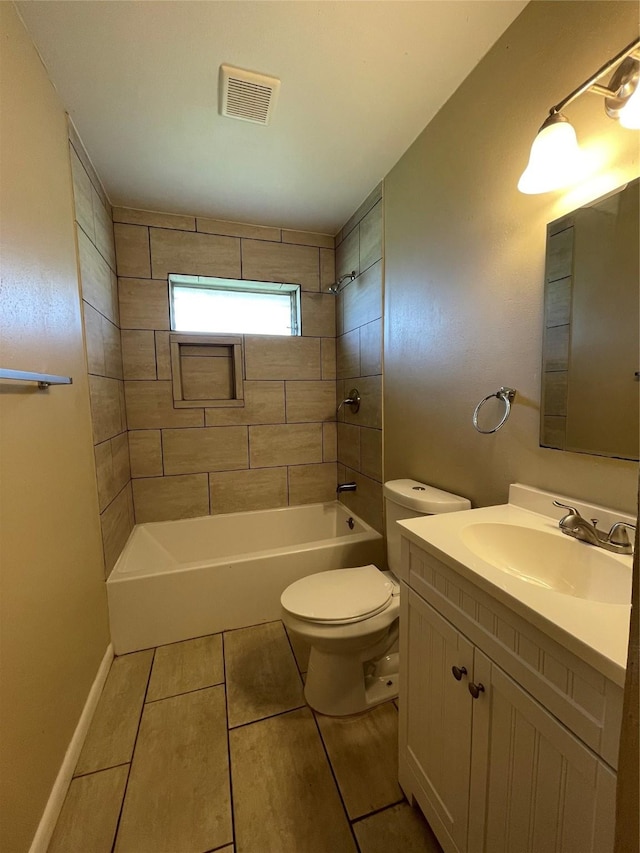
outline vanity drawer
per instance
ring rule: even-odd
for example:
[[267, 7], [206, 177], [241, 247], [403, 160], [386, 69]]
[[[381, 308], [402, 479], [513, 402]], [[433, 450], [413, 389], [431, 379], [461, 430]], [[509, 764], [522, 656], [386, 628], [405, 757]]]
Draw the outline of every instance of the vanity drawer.
[[534, 626], [421, 548], [403, 538], [403, 574], [409, 586], [461, 631], [477, 646], [612, 767], [616, 769], [624, 690]]

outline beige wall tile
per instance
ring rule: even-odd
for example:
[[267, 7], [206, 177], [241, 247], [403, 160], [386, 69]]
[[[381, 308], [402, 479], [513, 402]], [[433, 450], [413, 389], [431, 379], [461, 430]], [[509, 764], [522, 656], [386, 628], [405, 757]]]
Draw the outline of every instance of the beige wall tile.
[[317, 248], [244, 239], [242, 243], [242, 277], [245, 279], [283, 282], [300, 284], [303, 290], [319, 291], [319, 252]]
[[124, 487], [130, 479], [129, 447], [128, 434], [125, 432], [94, 447], [97, 481], [100, 512], [103, 512], [108, 505]]
[[344, 384], [347, 385], [354, 384], [357, 388], [361, 397], [361, 403], [357, 415], [352, 412], [350, 407], [343, 407], [345, 422], [378, 429], [382, 429], [382, 376], [370, 376], [368, 377], [360, 377]]
[[105, 364], [105, 374], [110, 377], [119, 379], [123, 378], [122, 352], [120, 330], [118, 326], [114, 324], [106, 318], [102, 316], [101, 320], [103, 345]]
[[148, 679], [153, 657], [153, 650], [146, 650], [115, 658], [110, 669], [75, 770], [75, 775], [85, 774], [131, 761]]
[[69, 140], [79, 159], [88, 175], [93, 187], [94, 187], [105, 205], [109, 205], [109, 201], [101, 184], [100, 180], [91, 163], [84, 149], [81, 141], [76, 132], [72, 122], [68, 122], [68, 132]]
[[131, 474], [135, 478], [160, 476], [163, 474], [161, 436], [160, 430], [134, 430], [128, 432]]
[[393, 703], [384, 703], [363, 714], [345, 717], [329, 717], [317, 713], [316, 718], [349, 816], [352, 820], [376, 810], [403, 800], [403, 794], [398, 784], [398, 713]]
[[360, 470], [360, 428], [346, 423], [339, 423], [337, 426], [337, 433], [338, 451], [337, 458], [340, 463], [356, 470]]
[[334, 246], [334, 240], [332, 235], [324, 234], [315, 232], [295, 231], [282, 229], [282, 242], [286, 243], [310, 246], [319, 247], [333, 250]]
[[121, 335], [123, 371], [125, 380], [155, 380], [156, 376], [155, 345], [154, 332], [149, 330], [122, 330]]
[[230, 741], [237, 850], [243, 853], [263, 853], [267, 851], [297, 851], [307, 853], [355, 853], [356, 847], [310, 710], [305, 708], [230, 731]]
[[282, 623], [277, 621], [224, 633], [224, 641], [227, 687], [228, 717], [230, 728], [302, 706], [304, 702], [301, 680]]
[[288, 505], [287, 468], [264, 468], [215, 473], [209, 474], [209, 482], [212, 514], [268, 509]]
[[338, 477], [341, 483], [344, 475], [344, 481], [356, 482], [357, 488], [355, 492], [341, 493], [340, 500], [356, 514], [380, 533], [384, 533], [383, 520], [383, 505], [382, 484], [350, 468], [345, 468], [343, 476], [339, 470]]
[[121, 382], [115, 379], [89, 375], [89, 386], [94, 444], [100, 443], [122, 432], [126, 427], [125, 414], [121, 407], [120, 386]]
[[361, 371], [362, 375], [374, 375], [382, 373], [382, 319], [379, 319], [360, 327], [360, 351]]
[[112, 212], [114, 223], [120, 223], [151, 226], [181, 230], [195, 231], [195, 217], [118, 207], [114, 207]]
[[202, 851], [215, 849], [233, 840], [230, 795], [224, 686], [216, 686], [147, 704], [144, 708], [115, 848], [116, 853], [156, 853], [161, 850], [172, 851]]
[[281, 231], [279, 228], [224, 221], [197, 217], [197, 230], [201, 232], [243, 238], [250, 238], [260, 240], [281, 242]]
[[137, 278], [151, 278], [151, 271], [149, 247], [149, 229], [141, 226], [117, 223], [114, 227], [117, 265], [117, 272], [118, 276]]
[[285, 382], [286, 402], [286, 419], [288, 423], [326, 421], [335, 419], [335, 383], [331, 381], [321, 381], [289, 381]]
[[124, 383], [126, 399], [126, 406], [128, 425], [130, 429], [143, 429], [191, 427], [203, 426], [204, 422], [204, 410], [196, 408], [190, 409], [177, 409], [173, 407], [173, 398], [172, 383], [168, 381], [128, 381]]
[[171, 429], [163, 430], [162, 438], [164, 471], [166, 475], [234, 470], [248, 467], [248, 441], [247, 428], [242, 426], [212, 427], [194, 429]]
[[116, 264], [113, 223], [111, 216], [110, 207], [104, 204], [93, 186], [92, 187], [92, 198], [95, 234], [95, 242], [96, 246], [109, 265], [112, 271], [116, 271]]
[[223, 407], [205, 409], [206, 426], [221, 426], [279, 423], [285, 423], [285, 402], [284, 381], [253, 381], [249, 380], [244, 382], [244, 406], [227, 408]]
[[245, 354], [246, 376], [247, 380], [270, 379], [274, 380], [289, 379], [320, 379], [321, 372], [320, 349], [320, 340], [316, 338], [290, 337], [284, 338], [272, 336], [245, 336]]
[[400, 850], [404, 853], [442, 853], [442, 849], [419, 808], [412, 808], [406, 801], [366, 818], [354, 824], [354, 830], [362, 853], [387, 853], [391, 850]]
[[190, 475], [132, 480], [133, 495], [136, 523], [143, 523], [149, 521], [160, 521], [202, 516], [209, 514], [208, 478], [206, 474], [194, 474]]
[[150, 228], [153, 279], [165, 279], [169, 273], [192, 275], [217, 276], [240, 279], [241, 275], [240, 250], [240, 240], [236, 238], [221, 236], [163, 229]]
[[118, 324], [117, 285], [114, 290], [115, 281], [108, 264], [81, 229], [77, 229], [78, 249], [82, 295], [83, 299], [114, 323]]
[[366, 215], [382, 197], [383, 185], [381, 181], [370, 193], [367, 197], [345, 224], [342, 229], [339, 235], [341, 239], [351, 231]]
[[320, 290], [326, 292], [330, 285], [336, 282], [335, 255], [333, 248], [329, 249], [322, 248], [320, 251]]
[[359, 231], [357, 226], [343, 241], [336, 249], [335, 254], [335, 267], [336, 277], [338, 278], [355, 270], [357, 275], [359, 272]]
[[123, 381], [118, 381], [118, 390], [119, 394], [122, 428], [123, 431], [128, 429], [128, 424], [126, 412], [125, 385]]
[[271, 467], [322, 462], [322, 424], [292, 424], [257, 426], [249, 426], [250, 456], [251, 467]]
[[331, 339], [323, 338], [321, 341], [321, 373], [322, 379], [336, 379], [336, 341], [332, 337]]
[[88, 302], [83, 299], [83, 314], [86, 352], [87, 356], [87, 368], [89, 373], [100, 375], [105, 375], [106, 371], [102, 324], [104, 317]]
[[353, 281], [344, 290], [344, 301], [343, 305], [344, 319], [344, 331], [346, 332], [373, 321], [382, 317], [382, 263], [380, 260]]
[[70, 154], [74, 196], [75, 218], [77, 222], [91, 241], [95, 241], [92, 196], [92, 187], [91, 182], [74, 148], [70, 145]]
[[374, 263], [382, 258], [382, 241], [383, 229], [382, 216], [383, 204], [381, 199], [361, 221], [359, 226], [360, 230], [360, 270], [364, 271]]
[[181, 353], [180, 362], [182, 385], [182, 396], [184, 400], [232, 400], [235, 396], [234, 363], [227, 347], [225, 357], [212, 354], [193, 357]]
[[330, 294], [303, 292], [301, 298], [302, 336], [335, 337], [336, 298]]
[[336, 341], [337, 371], [337, 378], [341, 379], [360, 376], [360, 340], [359, 331], [357, 328], [338, 337]]
[[131, 487], [129, 483], [112, 501], [101, 515], [101, 524], [106, 577], [110, 573], [123, 549], [134, 525], [134, 518]]
[[337, 425], [334, 421], [333, 423], [323, 423], [323, 462], [332, 462], [337, 461]]
[[219, 684], [224, 681], [224, 666], [222, 646], [222, 633], [160, 646], [155, 650], [154, 661], [145, 701], [150, 702]]
[[157, 378], [160, 380], [172, 379], [171, 355], [170, 351], [169, 332], [155, 331], [155, 340], [156, 362]]
[[169, 308], [168, 285], [166, 281], [159, 281], [131, 278], [118, 278], [120, 313], [120, 324], [122, 329], [150, 329], [169, 330]]
[[47, 853], [76, 853], [76, 851], [91, 851], [91, 853], [111, 853], [128, 776], [129, 768], [127, 764], [78, 778], [72, 780], [53, 834]]
[[360, 463], [359, 470], [370, 478], [382, 482], [382, 430], [360, 427]]
[[311, 465], [293, 466], [288, 468], [289, 484], [289, 504], [293, 506], [304, 504], [331, 501], [336, 500], [337, 472], [337, 467], [335, 462]]

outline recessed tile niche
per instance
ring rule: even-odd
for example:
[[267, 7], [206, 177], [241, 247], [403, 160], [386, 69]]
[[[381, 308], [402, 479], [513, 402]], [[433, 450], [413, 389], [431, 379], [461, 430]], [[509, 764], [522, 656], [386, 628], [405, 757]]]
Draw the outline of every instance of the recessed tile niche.
[[242, 372], [242, 337], [230, 336], [192, 335], [170, 334], [170, 344], [174, 406], [179, 408], [198, 407], [231, 407], [244, 405], [244, 398]]

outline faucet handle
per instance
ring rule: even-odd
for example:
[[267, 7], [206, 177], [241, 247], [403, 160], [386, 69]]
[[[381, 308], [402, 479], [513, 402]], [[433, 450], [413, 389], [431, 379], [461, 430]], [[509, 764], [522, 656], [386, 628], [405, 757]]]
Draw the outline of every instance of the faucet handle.
[[611, 543], [626, 546], [630, 545], [630, 541], [627, 532], [626, 528], [632, 529], [635, 533], [635, 525], [622, 521], [618, 521], [613, 524], [607, 536], [607, 541]]
[[576, 508], [556, 500], [554, 500], [553, 503], [554, 506], [562, 508], [567, 509], [571, 515], [577, 516], [579, 518], [581, 517], [580, 512]]

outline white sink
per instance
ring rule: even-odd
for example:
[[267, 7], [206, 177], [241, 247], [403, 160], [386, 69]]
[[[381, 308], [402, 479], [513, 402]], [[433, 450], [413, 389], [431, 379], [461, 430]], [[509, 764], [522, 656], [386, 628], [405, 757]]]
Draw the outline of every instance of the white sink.
[[566, 536], [518, 525], [486, 522], [469, 524], [461, 530], [462, 541], [471, 552], [496, 568], [529, 584], [581, 599], [608, 604], [628, 604], [631, 596], [631, 577], [628, 567], [602, 549], [577, 541]]

